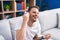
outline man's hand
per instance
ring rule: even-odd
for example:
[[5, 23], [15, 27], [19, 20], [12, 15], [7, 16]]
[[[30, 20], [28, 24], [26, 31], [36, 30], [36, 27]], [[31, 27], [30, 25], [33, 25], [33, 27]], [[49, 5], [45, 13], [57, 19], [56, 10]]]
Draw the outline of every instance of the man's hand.
[[23, 22], [27, 22], [29, 19], [29, 13], [27, 12], [25, 12], [23, 16]]
[[37, 36], [39, 35], [35, 35], [33, 39], [34, 40], [40, 40], [42, 38]]
[[51, 36], [51, 34], [47, 33], [49, 34], [45, 34], [45, 39], [49, 39]]
[[26, 33], [26, 29], [27, 23], [29, 19], [29, 13], [24, 13], [23, 18], [23, 22], [21, 26], [20, 25], [21, 29], [17, 30], [16, 31], [16, 40], [25, 40]]

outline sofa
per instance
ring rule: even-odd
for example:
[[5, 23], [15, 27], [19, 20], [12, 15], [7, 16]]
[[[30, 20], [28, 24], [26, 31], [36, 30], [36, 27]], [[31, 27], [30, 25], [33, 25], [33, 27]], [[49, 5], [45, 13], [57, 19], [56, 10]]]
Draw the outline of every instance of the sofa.
[[[51, 38], [53, 38], [55, 40], [60, 40], [60, 29], [58, 27], [58, 17], [57, 13], [59, 12], [60, 8], [55, 9], [49, 10], [48, 10], [40, 12], [39, 13], [39, 18], [38, 18], [41, 25], [42, 30], [41, 31], [42, 36], [43, 35], [47, 33], [50, 33], [51, 34]], [[16, 32], [15, 32], [17, 28], [18, 30], [20, 25], [21, 27], [22, 21], [22, 16], [19, 17], [17, 17], [8, 19], [0, 20], [0, 40], [3, 40], [1, 39], [6, 40], [15, 40], [16, 38], [16, 34], [15, 36]]]
[[[39, 17], [39, 21], [41, 25], [42, 30], [41, 34], [42, 33], [43, 35], [49, 33], [51, 34], [51, 38], [55, 40], [60, 40], [60, 28], [59, 30], [58, 23], [60, 25], [59, 23], [58, 14], [60, 14], [60, 8], [58, 9], [48, 10], [41, 12], [40, 11]], [[59, 18], [60, 18], [60, 17], [59, 16]]]

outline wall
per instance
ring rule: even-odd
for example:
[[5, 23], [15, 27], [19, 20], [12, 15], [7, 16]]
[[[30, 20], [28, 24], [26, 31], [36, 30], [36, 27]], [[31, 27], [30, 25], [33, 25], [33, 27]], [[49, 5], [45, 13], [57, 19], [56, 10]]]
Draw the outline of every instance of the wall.
[[[53, 9], [60, 8], [60, 0], [39, 0], [41, 1], [37, 0], [36, 1], [36, 5], [39, 6], [41, 11]], [[46, 3], [47, 1], [47, 6], [46, 4], [44, 8], [46, 9], [43, 9], [42, 5], [43, 7], [44, 3]]]
[[47, 9], [51, 9], [60, 8], [60, 0], [46, 0], [48, 3], [47, 7], [49, 8]]

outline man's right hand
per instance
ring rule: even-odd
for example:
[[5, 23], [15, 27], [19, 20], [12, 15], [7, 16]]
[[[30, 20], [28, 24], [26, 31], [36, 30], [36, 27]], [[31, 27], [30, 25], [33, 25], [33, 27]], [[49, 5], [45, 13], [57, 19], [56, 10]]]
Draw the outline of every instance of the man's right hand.
[[23, 22], [28, 22], [29, 18], [29, 13], [27, 12], [25, 12], [23, 16]]
[[29, 19], [29, 13], [24, 13], [23, 18], [23, 22], [21, 26], [20, 25], [21, 29], [17, 30], [16, 31], [16, 40], [24, 40], [26, 35], [26, 29], [27, 23]]

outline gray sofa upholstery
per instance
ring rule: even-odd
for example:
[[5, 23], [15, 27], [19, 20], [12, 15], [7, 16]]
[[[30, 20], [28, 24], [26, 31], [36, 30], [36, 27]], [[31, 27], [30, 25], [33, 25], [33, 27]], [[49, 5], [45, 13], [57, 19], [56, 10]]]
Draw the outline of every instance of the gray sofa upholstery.
[[[57, 26], [57, 14], [60, 9], [52, 9], [54, 10], [50, 10], [44, 11], [39, 13], [39, 21], [41, 25], [42, 31], [41, 32], [42, 34], [51, 33], [51, 38], [53, 38], [55, 40], [60, 40], [59, 36], [60, 38], [60, 30]], [[5, 40], [15, 40], [15, 35], [16, 37], [15, 32], [17, 28], [18, 30], [20, 25], [21, 27], [22, 21], [22, 17], [20, 16], [21, 17], [17, 17], [9, 19], [0, 20], [0, 35], [2, 35], [3, 36]]]
[[52, 9], [54, 10], [49, 10], [41, 12], [40, 11], [39, 17], [39, 21], [42, 27], [42, 34], [50, 33], [51, 34], [51, 38], [55, 40], [60, 40], [60, 29], [58, 27], [58, 15], [57, 14], [60, 10], [60, 9]]
[[10, 27], [9, 20], [4, 19], [6, 20], [0, 20], [0, 35], [2, 35], [5, 39], [6, 40], [12, 40], [12, 36]]

